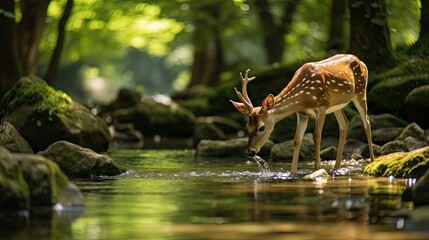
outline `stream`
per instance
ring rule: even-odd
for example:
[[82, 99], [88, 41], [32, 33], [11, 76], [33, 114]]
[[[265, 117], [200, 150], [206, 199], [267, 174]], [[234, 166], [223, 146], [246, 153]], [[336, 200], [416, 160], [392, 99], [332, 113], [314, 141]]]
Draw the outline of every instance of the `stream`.
[[[408, 207], [401, 202], [401, 195], [405, 188], [414, 184], [416, 179], [375, 178], [366, 176], [361, 172], [367, 161], [350, 161], [343, 163], [343, 168], [333, 173], [327, 178], [317, 178], [313, 180], [302, 180], [305, 175], [312, 173], [313, 162], [300, 162], [298, 174], [289, 174], [290, 163], [269, 162], [269, 174], [260, 171], [256, 162], [251, 159], [225, 159], [195, 160], [193, 150], [118, 150], [107, 153], [129, 171], [121, 176], [111, 177], [98, 177], [90, 179], [71, 179], [81, 190], [84, 195], [85, 203], [84, 208], [59, 209], [52, 211], [44, 209], [36, 209], [27, 216], [13, 216], [8, 223], [2, 223], [0, 229], [0, 239], [215, 239], [406, 239], [428, 239], [428, 232], [402, 231], [403, 221], [391, 217], [395, 210]], [[323, 166], [329, 171], [331, 162], [323, 162]]]

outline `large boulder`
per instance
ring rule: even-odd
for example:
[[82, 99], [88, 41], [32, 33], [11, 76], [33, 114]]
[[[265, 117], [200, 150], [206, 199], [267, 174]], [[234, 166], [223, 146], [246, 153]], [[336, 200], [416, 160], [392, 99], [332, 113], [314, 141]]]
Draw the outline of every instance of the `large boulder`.
[[429, 168], [429, 147], [425, 147], [409, 152], [397, 152], [382, 156], [376, 158], [376, 160], [365, 167], [364, 172], [367, 174], [375, 176], [382, 176], [386, 177], [391, 176], [404, 178], [407, 177], [418, 177], [422, 176], [425, 171]]
[[20, 78], [2, 99], [0, 103], [0, 118], [3, 122], [7, 121], [14, 125], [20, 134], [26, 139], [33, 149], [36, 152], [44, 149], [54, 142], [61, 140], [66, 140], [97, 151], [106, 151], [109, 145], [111, 138], [108, 128], [105, 122], [98, 117], [92, 114], [89, 109], [73, 101], [68, 95], [49, 86], [42, 80], [34, 76]]
[[119, 166], [113, 159], [106, 155], [99, 154], [91, 150], [66, 141], [58, 141], [51, 145], [44, 151], [37, 153], [56, 162], [60, 167], [68, 176], [73, 177], [109, 176], [118, 175], [125, 172], [126, 170]]
[[11, 123], [7, 122], [2, 122], [4, 123], [0, 123], [0, 145], [4, 146], [5, 147], [10, 151], [16, 153], [33, 153], [33, 151], [31, 147], [28, 143], [19, 133]]

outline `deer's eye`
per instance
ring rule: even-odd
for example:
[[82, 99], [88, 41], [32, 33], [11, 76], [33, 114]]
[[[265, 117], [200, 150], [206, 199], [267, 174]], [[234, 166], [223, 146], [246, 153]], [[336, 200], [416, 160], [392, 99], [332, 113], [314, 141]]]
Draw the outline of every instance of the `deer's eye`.
[[258, 130], [258, 132], [264, 132], [265, 130], [265, 126], [261, 126]]

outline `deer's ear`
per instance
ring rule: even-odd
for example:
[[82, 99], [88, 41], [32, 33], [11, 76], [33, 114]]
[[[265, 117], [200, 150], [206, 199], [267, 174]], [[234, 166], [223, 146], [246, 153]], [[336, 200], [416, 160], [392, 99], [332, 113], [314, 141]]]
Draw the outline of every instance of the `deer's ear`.
[[243, 103], [237, 102], [230, 100], [230, 102], [234, 105], [237, 110], [243, 114], [247, 114], [246, 115], [250, 114], [247, 108]]
[[274, 96], [273, 94], [270, 94], [263, 100], [262, 105], [262, 109], [264, 112], [268, 112], [269, 110], [273, 109], [274, 105], [275, 105], [275, 101]]

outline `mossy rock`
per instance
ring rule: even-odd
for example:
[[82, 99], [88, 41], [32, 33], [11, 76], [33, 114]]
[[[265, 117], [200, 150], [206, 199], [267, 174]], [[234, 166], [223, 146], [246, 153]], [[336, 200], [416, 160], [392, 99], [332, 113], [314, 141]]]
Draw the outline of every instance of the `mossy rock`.
[[425, 147], [409, 152], [398, 152], [378, 157], [375, 161], [366, 166], [364, 170], [365, 173], [374, 176], [379, 176], [386, 177], [391, 176], [404, 178], [407, 177], [419, 177], [423, 175], [425, 171], [429, 168], [429, 147]]
[[408, 120], [408, 115], [404, 113], [406, 113], [404, 105], [404, 101], [408, 94], [414, 89], [421, 86], [429, 84], [429, 74], [425, 73], [416, 73], [418, 74], [413, 74], [402, 76], [387, 78], [381, 81], [374, 86], [368, 93], [368, 104], [371, 112], [376, 113], [382, 113], [386, 112], [391, 113], [397, 116], [406, 117]]
[[12, 154], [4, 147], [0, 145], [0, 211], [6, 211], [15, 210], [28, 209], [30, 205], [30, 195], [29, 188], [27, 184], [24, 179], [22, 171], [17, 161], [13, 159]]
[[79, 189], [76, 185], [69, 181], [68, 177], [63, 173], [56, 163], [38, 154], [21, 154], [13, 154], [13, 158], [18, 161], [23, 173], [25, 181], [27, 182], [30, 192], [30, 203], [31, 207], [49, 207], [58, 204], [65, 207], [72, 206], [83, 206], [83, 196]]
[[97, 151], [106, 151], [110, 143], [111, 139], [109, 130], [105, 122], [98, 117], [92, 114], [89, 109], [73, 101], [67, 94], [56, 90], [46, 84], [46, 82], [34, 76], [21, 78], [6, 94], [0, 102], [0, 118], [13, 124], [18, 131], [27, 141], [35, 152], [43, 150], [51, 144], [60, 140], [66, 140]]
[[422, 111], [429, 109], [429, 85], [425, 85], [414, 89], [407, 95], [404, 101], [405, 107], [407, 112], [412, 120], [415, 121], [421, 126], [425, 128], [429, 128], [429, 115], [427, 114], [422, 114]]
[[146, 99], [131, 107], [123, 109], [118, 109], [111, 114], [117, 123], [132, 123], [145, 137], [157, 135], [169, 137], [192, 137], [194, 132], [196, 118], [194, 114], [185, 108], [174, 102], [167, 104], [158, 102], [153, 99]]
[[[371, 115], [369, 116], [372, 132], [380, 129], [393, 128], [404, 128], [408, 123], [404, 120], [400, 118], [389, 113], [384, 113], [376, 115]], [[358, 139], [367, 142], [366, 137], [361, 118], [359, 115], [357, 115], [350, 119], [350, 126], [349, 130], [348, 137]]]

